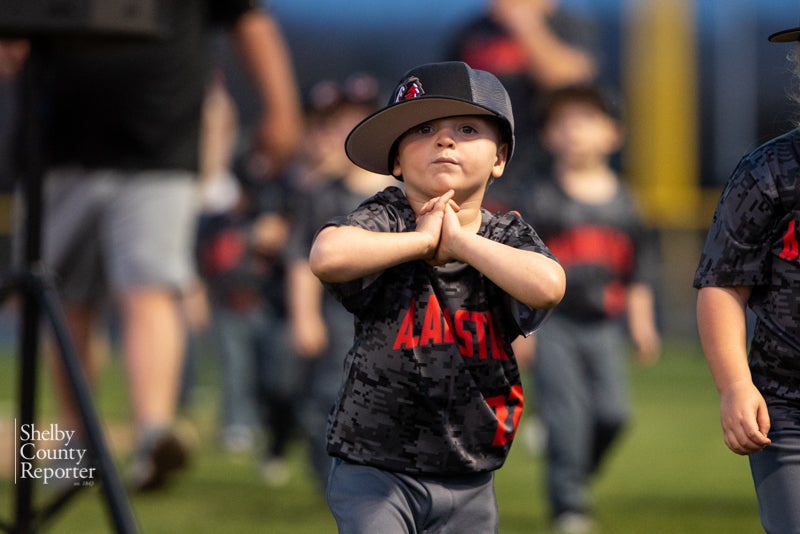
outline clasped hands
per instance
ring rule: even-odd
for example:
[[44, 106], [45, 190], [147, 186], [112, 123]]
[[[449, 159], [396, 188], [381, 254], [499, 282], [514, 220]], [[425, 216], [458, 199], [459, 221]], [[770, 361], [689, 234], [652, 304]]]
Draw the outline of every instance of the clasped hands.
[[417, 224], [416, 231], [426, 235], [430, 238], [429, 253], [424, 257], [425, 261], [431, 265], [436, 266], [462, 259], [457, 255], [459, 239], [467, 233], [457, 215], [461, 208], [453, 199], [455, 192], [451, 189], [442, 195], [428, 200], [421, 208], [417, 216]]

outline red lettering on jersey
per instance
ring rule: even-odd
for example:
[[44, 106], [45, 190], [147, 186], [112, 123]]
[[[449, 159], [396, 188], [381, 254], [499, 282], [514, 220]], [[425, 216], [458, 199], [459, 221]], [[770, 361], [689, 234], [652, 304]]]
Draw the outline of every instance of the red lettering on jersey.
[[228, 272], [234, 269], [241, 264], [247, 250], [246, 238], [242, 235], [240, 231], [233, 229], [227, 229], [220, 232], [211, 239], [201, 248], [201, 264], [205, 273], [215, 275]]
[[473, 337], [471, 332], [465, 327], [465, 323], [469, 322], [470, 316], [470, 311], [460, 309], [455, 312], [454, 320], [455, 326], [455, 332], [458, 338], [463, 342], [459, 344], [460, 351], [463, 357], [472, 358], [473, 356]]
[[509, 357], [505, 350], [501, 339], [496, 333], [491, 315], [487, 313], [488, 323], [492, 349], [492, 355], [493, 359], [509, 360]]
[[621, 315], [626, 310], [627, 292], [627, 287], [620, 283], [610, 283], [604, 288], [603, 297], [603, 303], [604, 309], [609, 316], [614, 317]]
[[[444, 336], [443, 341], [446, 343], [455, 343], [456, 339], [453, 330], [453, 321], [452, 316], [447, 308], [442, 308], [442, 312], [444, 328]], [[435, 298], [435, 294], [434, 296], [431, 298]], [[438, 305], [438, 299], [437, 302]]]
[[416, 347], [419, 341], [414, 335], [413, 329], [415, 305], [413, 298], [411, 304], [404, 317], [393, 346], [393, 350], [404, 349], [408, 349]]
[[[487, 403], [495, 412], [498, 423], [498, 426], [492, 442], [492, 446], [504, 446], [510, 443], [514, 439], [523, 410], [524, 402], [524, 397], [521, 385], [517, 384], [512, 387], [508, 396], [498, 396], [485, 399]], [[509, 410], [511, 413], [509, 417]]]
[[419, 337], [419, 345], [424, 346], [430, 344], [439, 344], [443, 343], [443, 320], [442, 311], [436, 296], [432, 295], [429, 299], [426, 309], [425, 315], [422, 326], [422, 331]]
[[488, 356], [487, 335], [486, 335], [488, 316], [484, 314], [477, 312], [471, 312], [471, 321], [475, 324], [479, 358], [484, 361]]
[[792, 220], [789, 223], [787, 230], [783, 238], [783, 248], [779, 256], [782, 259], [789, 261], [796, 261], [800, 256], [800, 245], [799, 247], [796, 231], [796, 221]]
[[419, 334], [415, 335], [414, 323], [416, 310], [414, 301], [405, 313], [393, 345], [394, 350], [411, 349], [420, 346], [438, 345], [457, 342], [460, 354], [466, 358], [474, 358], [477, 351], [478, 358], [482, 360], [490, 358], [508, 360], [509, 358], [501, 338], [496, 334], [491, 314], [487, 312], [472, 311], [460, 309], [453, 314], [441, 306], [436, 296], [431, 295], [427, 303]]
[[564, 268], [577, 264], [587, 263], [603, 265], [617, 273], [627, 273], [633, 268], [634, 251], [633, 244], [628, 235], [613, 228], [590, 226], [579, 226], [568, 230], [548, 240], [547, 244], [553, 254], [558, 258]]

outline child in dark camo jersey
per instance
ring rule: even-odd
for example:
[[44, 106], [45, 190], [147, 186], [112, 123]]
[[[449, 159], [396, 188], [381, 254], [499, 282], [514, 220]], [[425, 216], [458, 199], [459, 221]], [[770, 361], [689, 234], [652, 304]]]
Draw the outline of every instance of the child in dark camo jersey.
[[291, 236], [286, 250], [288, 269], [286, 290], [293, 348], [297, 356], [297, 387], [303, 394], [298, 406], [300, 424], [307, 442], [310, 460], [319, 488], [325, 489], [330, 468], [330, 458], [327, 453], [326, 432], [327, 417], [336, 400], [342, 375], [342, 360], [353, 340], [353, 317], [330, 293], [325, 290], [309, 268], [308, 255], [316, 233], [320, 227], [333, 217], [348, 213], [365, 200], [395, 181], [391, 176], [374, 174], [354, 165], [347, 157], [343, 149], [346, 137], [355, 125], [379, 108], [377, 79], [365, 73], [354, 73], [342, 83], [331, 80], [321, 80], [309, 90], [306, 132], [310, 141], [306, 148], [315, 152], [305, 159], [311, 164], [296, 181], [308, 184], [296, 192], [294, 212], [303, 215], [294, 219]]
[[309, 257], [312, 270], [355, 317], [355, 340], [345, 359], [345, 380], [328, 425], [328, 453], [335, 457], [328, 484], [328, 501], [341, 533], [410, 532], [497, 532], [498, 520], [492, 474], [506, 459], [524, 404], [520, 375], [510, 344], [517, 336], [530, 334], [564, 295], [564, 272], [527, 222], [515, 213], [493, 215], [480, 207], [488, 183], [501, 175], [514, 147], [512, 112], [505, 89], [494, 76], [457, 61], [419, 66], [405, 74], [386, 106], [357, 125], [346, 140], [347, 154], [356, 165], [379, 174], [393, 174], [405, 188], [389, 187], [361, 204], [352, 214], [334, 219], [319, 232]]
[[660, 352], [660, 338], [655, 319], [655, 298], [653, 289], [657, 276], [657, 262], [652, 241], [648, 238], [632, 194], [611, 163], [613, 155], [623, 147], [623, 129], [618, 104], [601, 88], [589, 85], [560, 88], [545, 95], [541, 102], [540, 124], [543, 145], [554, 156], [552, 173], [533, 184], [521, 207], [523, 215], [535, 225], [540, 236], [560, 261], [569, 280], [565, 296], [545, 327], [538, 332], [532, 373], [536, 404], [547, 436], [545, 482], [553, 529], [558, 532], [589, 532], [596, 529], [592, 508], [591, 484], [631, 418], [626, 369], [629, 342], [633, 344], [635, 362], [646, 366], [656, 362]]
[[[749, 456], [762, 525], [767, 533], [800, 532], [800, 307], [800, 165], [800, 129], [797, 128], [766, 143], [741, 160], [721, 196], [694, 280], [694, 286], [698, 289], [697, 316], [702, 345], [721, 399], [721, 422], [725, 444], [735, 453]], [[770, 35], [771, 42], [791, 42], [800, 40], [800, 27]], [[756, 322], [748, 355], [745, 308], [754, 312]]]

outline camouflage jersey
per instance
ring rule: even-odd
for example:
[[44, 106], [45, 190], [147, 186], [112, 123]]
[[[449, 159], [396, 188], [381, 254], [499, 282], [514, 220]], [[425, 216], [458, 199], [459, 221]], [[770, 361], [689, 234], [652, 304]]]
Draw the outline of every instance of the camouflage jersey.
[[[328, 288], [355, 317], [355, 340], [344, 361], [345, 378], [336, 404], [328, 420], [328, 453], [348, 461], [403, 473], [443, 476], [490, 471], [503, 465], [522, 414], [523, 396], [519, 371], [510, 344], [518, 335], [531, 333], [547, 314], [519, 303], [471, 266], [456, 261], [436, 268], [423, 261], [412, 261], [394, 266], [377, 275], [344, 283], [326, 284]], [[382, 232], [414, 231], [416, 217], [401, 189], [391, 186], [361, 204], [352, 214], [332, 219], [327, 225], [349, 225]], [[511, 246], [552, 256], [532, 228], [516, 213], [493, 215], [483, 209], [480, 235]]]
[[628, 190], [620, 183], [615, 194], [605, 202], [588, 203], [577, 200], [566, 193], [554, 176], [536, 183], [521, 204], [523, 216], [535, 226], [540, 236], [560, 261], [567, 278], [566, 292], [555, 313], [574, 321], [589, 322], [618, 318], [626, 312], [628, 290], [631, 284], [640, 283], [655, 285], [658, 270], [653, 241], [649, 239], [638, 212], [634, 199]]
[[800, 130], [796, 129], [766, 143], [742, 159], [725, 188], [714, 216], [694, 280], [694, 287], [751, 286], [752, 290], [748, 305], [757, 318], [749, 353], [749, 363], [754, 382], [764, 394], [794, 401], [800, 400], [800, 245]]

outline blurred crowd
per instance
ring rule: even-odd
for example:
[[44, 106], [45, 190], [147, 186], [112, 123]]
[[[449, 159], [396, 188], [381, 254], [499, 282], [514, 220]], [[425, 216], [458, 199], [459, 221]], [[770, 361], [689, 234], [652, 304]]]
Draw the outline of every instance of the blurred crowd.
[[[357, 72], [299, 87], [292, 73], [291, 56], [269, 11], [242, 9], [221, 14], [261, 101], [262, 121], [243, 116], [225, 67], [202, 55], [196, 73], [174, 74], [190, 59], [182, 56], [174, 64], [138, 52], [139, 44], [114, 45], [107, 54], [83, 43], [59, 52], [32, 50], [58, 65], [52, 73], [70, 72], [69, 84], [55, 83], [60, 101], [46, 127], [56, 130], [57, 153], [46, 176], [45, 218], [61, 208], [55, 226], [75, 225], [70, 236], [45, 237], [44, 256], [58, 277], [66, 304], [68, 323], [91, 379], [96, 380], [103, 347], [92, 340], [106, 331], [111, 316], [118, 321], [136, 428], [132, 467], [136, 490], [159, 489], [191, 461], [191, 449], [176, 429], [181, 409], [191, 405], [198, 359], [211, 351], [219, 363], [218, 444], [227, 455], [255, 458], [265, 482], [280, 486], [292, 476], [285, 456], [290, 442], [304, 440], [319, 487], [324, 489], [329, 463], [325, 448], [325, 422], [341, 381], [342, 363], [353, 336], [351, 318], [325, 291], [308, 267], [307, 258], [316, 230], [331, 217], [349, 212], [374, 193], [397, 182], [393, 177], [371, 174], [349, 162], [342, 147], [351, 128], [385, 103], [394, 80], [380, 80], [368, 72]], [[518, 150], [504, 177], [490, 186], [485, 207], [493, 211], [516, 210], [551, 232], [542, 236], [557, 255], [579, 263], [576, 278], [583, 282], [581, 294], [599, 295], [600, 302], [583, 303], [574, 295], [569, 310], [554, 320], [555, 335], [543, 329], [547, 349], [540, 355], [533, 338], [518, 340], [515, 350], [537, 384], [528, 412], [531, 419], [574, 401], [577, 412], [544, 420], [540, 431], [552, 438], [544, 451], [551, 465], [547, 485], [553, 517], [565, 533], [590, 531], [588, 481], [625, 423], [628, 411], [621, 362], [627, 352], [624, 332], [631, 332], [642, 362], [653, 363], [659, 351], [652, 291], [656, 269], [631, 197], [616, 201], [625, 187], [614, 161], [623, 145], [619, 93], [613, 88], [595, 86], [601, 71], [583, 25], [559, 8], [555, 0], [491, 0], [485, 13], [459, 30], [440, 60], [459, 60], [497, 75], [510, 92], [515, 112]], [[607, 413], [588, 413], [597, 403], [579, 377], [559, 390], [546, 385], [564, 378], [563, 366], [539, 375], [535, 364], [574, 350], [576, 368], [592, 356], [591, 346], [613, 359], [601, 397], [618, 399]], [[577, 255], [563, 235], [623, 217], [627, 234], [617, 233], [613, 244], [625, 247], [614, 267]], [[0, 47], [0, 74], [22, 79], [30, 45], [18, 42]], [[114, 62], [154, 61], [159, 69], [137, 71], [150, 78], [116, 85]], [[546, 220], [538, 195], [554, 210], [582, 209], [588, 214], [574, 221]], [[178, 109], [196, 95], [174, 85], [203, 75], [202, 98], [186, 110]], [[109, 137], [110, 121], [134, 121], [142, 117], [116, 146]], [[63, 386], [60, 418], [73, 428], [81, 428]], [[148, 120], [153, 97], [167, 99], [152, 106], [160, 114], [187, 114], [186, 122]], [[585, 422], [558, 441], [557, 417]], [[100, 205], [87, 207], [84, 222], [68, 223], [80, 204], [96, 196]], [[110, 95], [115, 102], [131, 98], [142, 108], [101, 107]], [[103, 214], [131, 183], [138, 193]], [[159, 265], [139, 268], [134, 244]], [[556, 182], [565, 195], [545, 196], [538, 185]], [[629, 302], [636, 307], [635, 321], [620, 329]], [[184, 233], [148, 246], [156, 237], [181, 227]], [[194, 21], [189, 31], [211, 33], [204, 23]], [[136, 229], [129, 235], [118, 227], [133, 219]], [[181, 267], [183, 249], [189, 250], [190, 268]], [[94, 291], [100, 279], [109, 281], [108, 291]], [[178, 133], [188, 146], [171, 146]], [[176, 186], [164, 191], [151, 182]], [[572, 338], [577, 348], [558, 343]], [[122, 217], [130, 211], [142, 219]], [[97, 261], [89, 271], [83, 263]]]

